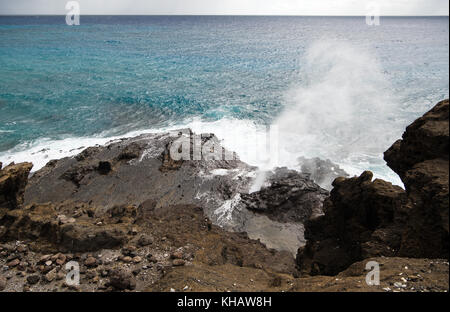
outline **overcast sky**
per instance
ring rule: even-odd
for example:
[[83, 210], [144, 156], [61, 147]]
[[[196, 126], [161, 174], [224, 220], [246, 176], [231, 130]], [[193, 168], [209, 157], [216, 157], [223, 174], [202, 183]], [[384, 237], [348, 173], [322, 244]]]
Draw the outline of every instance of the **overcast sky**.
[[[381, 15], [449, 15], [449, 0], [219, 0], [85, 0], [79, 0], [81, 14], [121, 14], [125, 15], [130, 14], [191, 14], [258, 15], [366, 15], [368, 4], [372, 3], [379, 4]], [[66, 14], [65, 5], [68, 0], [0, 0], [0, 15], [17, 14]]]

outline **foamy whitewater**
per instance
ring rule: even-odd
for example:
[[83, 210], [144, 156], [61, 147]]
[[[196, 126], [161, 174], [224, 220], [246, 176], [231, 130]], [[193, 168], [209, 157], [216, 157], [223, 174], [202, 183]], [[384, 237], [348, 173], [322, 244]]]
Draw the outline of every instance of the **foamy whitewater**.
[[235, 151], [241, 160], [261, 168], [253, 187], [255, 191], [264, 183], [265, 171], [277, 166], [284, 166], [299, 170], [298, 157], [318, 157], [332, 160], [353, 176], [370, 169], [376, 176], [402, 186], [399, 177], [384, 164], [383, 152], [400, 137], [406, 126], [448, 95], [448, 18], [383, 18], [379, 27], [368, 27], [362, 18], [218, 17], [86, 17], [81, 27], [69, 29], [55, 17], [0, 17], [0, 61], [0, 163], [33, 161], [35, 172], [51, 160], [75, 155], [88, 146], [103, 145], [116, 139], [189, 127], [196, 133], [214, 133], [227, 149]]

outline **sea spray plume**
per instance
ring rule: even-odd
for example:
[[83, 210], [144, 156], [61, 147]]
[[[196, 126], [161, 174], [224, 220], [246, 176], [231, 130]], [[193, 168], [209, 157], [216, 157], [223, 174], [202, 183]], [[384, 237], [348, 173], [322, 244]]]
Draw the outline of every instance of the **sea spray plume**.
[[375, 57], [366, 51], [344, 42], [333, 42], [321, 41], [313, 44], [308, 50], [305, 56], [305, 65], [301, 70], [301, 85], [290, 90], [286, 97], [286, 108], [274, 123], [279, 126], [280, 136], [280, 145], [282, 161], [287, 165], [294, 165], [295, 160], [291, 155], [299, 156], [328, 158], [334, 161], [339, 161], [355, 155], [372, 156], [381, 157], [382, 153], [393, 139], [400, 134], [391, 127], [393, 123], [389, 121], [397, 106], [393, 97], [389, 91], [389, 85], [384, 76], [382, 70]]

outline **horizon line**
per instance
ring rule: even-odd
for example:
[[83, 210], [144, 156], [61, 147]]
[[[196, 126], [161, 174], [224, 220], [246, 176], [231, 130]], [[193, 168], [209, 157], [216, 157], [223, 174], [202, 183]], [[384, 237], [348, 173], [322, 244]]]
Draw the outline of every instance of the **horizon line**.
[[[321, 17], [366, 17], [366, 15], [316, 15], [312, 14], [308, 15], [284, 14], [80, 14], [80, 16], [227, 16], [231, 17], [235, 16], [250, 17], [256, 16], [265, 17]], [[449, 15], [381, 15], [378, 17], [449, 17]], [[66, 14], [0, 14], [0, 16], [57, 16], [66, 16]]]

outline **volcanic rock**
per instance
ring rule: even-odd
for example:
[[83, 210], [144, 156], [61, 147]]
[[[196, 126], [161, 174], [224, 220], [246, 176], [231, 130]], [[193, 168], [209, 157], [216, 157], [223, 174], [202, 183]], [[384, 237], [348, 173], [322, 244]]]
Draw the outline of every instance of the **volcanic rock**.
[[30, 163], [24, 163], [16, 164], [12, 163], [0, 170], [0, 208], [4, 208], [15, 209], [19, 208], [23, 202], [23, 196], [29, 173], [33, 165]]
[[396, 141], [385, 153], [385, 159], [389, 167], [398, 173], [404, 183], [408, 196], [411, 200], [412, 208], [403, 237], [400, 255], [412, 257], [449, 258], [449, 101], [445, 100], [440, 102], [432, 109], [423, 116], [408, 126], [401, 140]]

